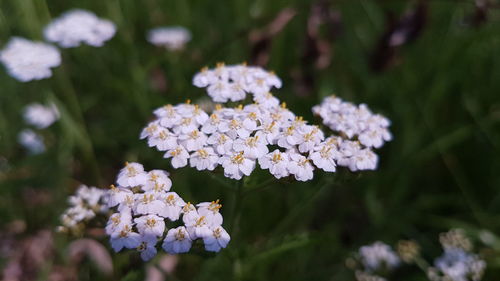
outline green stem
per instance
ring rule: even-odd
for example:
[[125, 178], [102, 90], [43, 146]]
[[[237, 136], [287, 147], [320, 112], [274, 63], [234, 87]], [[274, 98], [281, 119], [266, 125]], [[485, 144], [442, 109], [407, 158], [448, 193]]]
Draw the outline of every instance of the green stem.
[[82, 153], [85, 160], [90, 167], [90, 171], [93, 178], [94, 182], [100, 185], [101, 183], [98, 164], [91, 139], [89, 134], [81, 107], [79, 103], [77, 95], [72, 83], [66, 72], [63, 65], [61, 65], [61, 69], [57, 70], [54, 75], [60, 87], [62, 97], [69, 110], [68, 115], [74, 118], [74, 122], [78, 127], [79, 130], [82, 135], [81, 148]]

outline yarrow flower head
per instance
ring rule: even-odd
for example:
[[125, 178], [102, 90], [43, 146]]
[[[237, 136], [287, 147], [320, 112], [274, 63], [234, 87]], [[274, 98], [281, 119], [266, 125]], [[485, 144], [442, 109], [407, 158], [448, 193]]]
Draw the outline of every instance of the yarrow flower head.
[[[118, 186], [112, 185], [107, 194], [107, 206], [116, 212], [110, 216], [106, 228], [106, 232], [110, 237], [110, 242], [114, 250], [118, 252], [124, 248], [139, 250], [142, 259], [146, 261], [154, 257], [157, 252], [157, 243], [163, 241], [160, 246], [168, 253], [173, 254], [186, 253], [197, 240], [203, 241], [206, 250], [216, 252], [226, 247], [230, 240], [230, 235], [222, 228], [223, 218], [219, 211], [222, 206], [218, 200], [213, 202], [203, 202], [196, 205], [186, 202], [176, 193], [171, 191], [172, 183], [167, 172], [160, 170], [145, 171], [142, 165], [138, 163], [128, 163], [119, 173], [117, 179]], [[175, 221], [181, 221], [183, 225], [168, 229]]]
[[0, 60], [5, 66], [10, 75], [19, 81], [26, 82], [33, 80], [38, 80], [48, 78], [52, 76], [51, 68], [59, 66], [61, 62], [61, 57], [58, 49], [53, 46], [44, 43], [31, 41], [20, 37], [12, 37], [2, 51], [0, 51]]
[[78, 9], [66, 12], [58, 18], [55, 19], [45, 27], [44, 32], [46, 40], [57, 43], [64, 48], [79, 47], [81, 43], [96, 47], [100, 47], [104, 45], [104, 43], [112, 38], [116, 32], [116, 28], [115, 24], [108, 20], [99, 18], [93, 13], [89, 11]]
[[366, 270], [371, 272], [376, 271], [385, 267], [386, 268], [391, 269], [397, 267], [400, 263], [400, 259], [390, 246], [379, 241], [370, 245], [364, 246], [359, 249], [359, 253], [360, 259]]
[[107, 202], [106, 191], [95, 187], [89, 187], [85, 185], [80, 185], [74, 195], [73, 195], [68, 198], [69, 208], [65, 210], [61, 217], [62, 226], [57, 227], [59, 232], [71, 232], [75, 234], [79, 233], [84, 229], [85, 223], [94, 218], [98, 214], [103, 214], [108, 211]]
[[140, 139], [147, 139], [149, 146], [165, 153], [163, 158], [169, 158], [174, 169], [189, 165], [198, 170], [213, 170], [221, 165], [226, 177], [239, 180], [244, 176], [249, 176], [257, 166], [268, 171], [277, 178], [293, 176], [300, 181], [308, 181], [314, 177], [314, 170], [319, 169], [329, 172], [335, 172], [338, 166], [348, 167], [352, 171], [377, 169], [378, 156], [371, 150], [371, 146], [364, 145], [358, 140], [335, 136], [326, 137], [324, 132], [317, 126], [311, 125], [301, 117], [297, 116], [269, 92], [272, 88], [281, 88], [281, 80], [273, 73], [268, 72], [261, 68], [244, 65], [227, 65], [220, 63], [213, 69], [205, 68], [194, 76], [193, 83], [197, 87], [206, 88], [209, 96], [216, 102], [241, 101], [250, 93], [253, 97], [254, 103], [227, 108], [218, 103], [212, 112], [206, 112], [199, 106], [188, 101], [177, 105], [166, 105], [155, 110], [156, 119], [149, 123], [141, 132]]
[[189, 30], [181, 26], [173, 26], [169, 27], [160, 27], [152, 29], [148, 32], [147, 39], [150, 43], [156, 46], [168, 48], [167, 49], [173, 51], [183, 49], [185, 44], [191, 40], [191, 34]]
[[460, 229], [453, 229], [440, 235], [440, 242], [444, 250], [443, 254], [434, 260], [434, 267], [430, 268], [428, 275], [433, 280], [468, 281], [480, 281], [486, 268], [486, 262], [477, 255], [471, 252], [472, 248], [472, 243], [465, 235], [464, 231]]
[[390, 121], [382, 115], [372, 113], [368, 107], [364, 104], [356, 105], [345, 101], [333, 95], [324, 99], [321, 104], [313, 107], [313, 113], [321, 117], [324, 124], [334, 131], [342, 133], [350, 139], [356, 138], [364, 147], [372, 148], [381, 148], [385, 142], [392, 140], [392, 136], [388, 129], [390, 125]]
[[45, 151], [46, 147], [45, 146], [43, 137], [34, 131], [30, 129], [23, 129], [18, 135], [18, 142], [24, 147], [32, 154], [39, 154]]
[[23, 116], [26, 123], [32, 125], [38, 129], [43, 129], [48, 127], [52, 124], [59, 119], [60, 115], [58, 110], [54, 103], [47, 106], [41, 105], [43, 104], [34, 103], [28, 105], [24, 108], [24, 112]]

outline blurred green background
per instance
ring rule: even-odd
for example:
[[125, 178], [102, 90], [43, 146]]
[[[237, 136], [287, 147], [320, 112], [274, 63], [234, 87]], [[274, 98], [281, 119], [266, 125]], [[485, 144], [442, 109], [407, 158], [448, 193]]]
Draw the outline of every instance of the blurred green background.
[[[238, 228], [228, 248], [217, 255], [196, 251], [180, 256], [175, 270], [166, 280], [354, 280], [354, 275], [345, 265], [345, 259], [362, 245], [378, 240], [393, 244], [400, 239], [414, 239], [420, 243], [425, 257], [431, 260], [441, 252], [437, 234], [454, 227], [464, 228], [474, 239], [488, 263], [485, 280], [497, 280], [500, 275], [500, 245], [494, 234], [500, 234], [500, 28], [500, 4], [496, 1], [380, 1], [358, 0], [341, 1], [257, 0], [214, 1], [106, 0], [1, 0], [0, 5], [0, 44], [4, 45], [12, 35], [37, 40], [43, 40], [43, 28], [51, 19], [72, 8], [87, 9], [118, 24], [117, 35], [102, 48], [85, 46], [61, 50], [63, 62], [51, 79], [20, 84], [0, 68], [0, 224], [2, 245], [12, 247], [45, 229], [54, 230], [66, 205], [66, 199], [80, 183], [105, 187], [114, 182], [114, 177], [125, 161], [139, 161], [149, 170], [158, 168], [170, 171], [174, 190], [190, 201], [208, 201], [220, 198], [224, 206], [222, 213], [229, 218], [234, 207], [234, 181], [206, 172], [201, 173], [189, 168], [173, 170], [161, 154], [138, 139], [139, 132], [152, 117], [152, 110], [164, 104], [207, 99], [204, 91], [191, 85], [192, 76], [204, 65], [214, 66], [216, 62], [260, 64], [283, 78], [284, 88], [273, 92], [293, 111], [316, 123], [310, 108], [332, 92], [349, 101], [368, 104], [371, 109], [391, 119], [394, 140], [379, 150], [379, 170], [353, 174], [342, 168], [333, 176], [317, 172], [313, 182], [276, 181], [269, 188], [245, 191]], [[54, 101], [62, 113], [61, 121], [42, 132], [47, 141], [48, 152], [31, 157], [17, 143], [17, 133], [25, 127], [21, 110], [28, 103]], [[132, 253], [114, 254], [114, 273], [111, 277], [101, 274], [91, 261], [84, 261], [74, 273], [81, 280], [144, 280], [146, 266]], [[193, 38], [182, 52], [170, 52], [149, 44], [145, 38], [148, 29], [164, 25], [182, 25], [192, 31]], [[53, 269], [69, 264], [66, 254], [71, 237], [55, 233], [51, 256], [25, 280], [46, 280]], [[426, 280], [424, 272], [404, 265], [389, 280]], [[248, 186], [256, 186], [271, 176], [259, 171]], [[12, 235], [13, 222], [23, 222], [26, 227]], [[479, 238], [486, 230], [495, 236], [486, 243]], [[9, 263], [9, 255], [0, 257], [0, 269]], [[105, 236], [99, 239], [109, 249]]]

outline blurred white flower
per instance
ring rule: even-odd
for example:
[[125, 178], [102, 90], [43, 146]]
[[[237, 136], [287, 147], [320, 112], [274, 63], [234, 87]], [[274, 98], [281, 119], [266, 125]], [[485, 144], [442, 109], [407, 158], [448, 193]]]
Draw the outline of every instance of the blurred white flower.
[[45, 27], [44, 32], [46, 40], [57, 43], [64, 48], [78, 47], [82, 43], [96, 47], [100, 47], [104, 45], [104, 43], [112, 38], [116, 32], [116, 28], [115, 24], [108, 20], [98, 18], [95, 14], [89, 11], [78, 9], [66, 12], [59, 17], [55, 19]]
[[12, 37], [2, 51], [0, 51], [0, 60], [5, 66], [10, 75], [20, 81], [25, 82], [33, 80], [38, 80], [48, 78], [52, 76], [51, 68], [59, 66], [61, 62], [61, 57], [58, 49], [53, 46], [44, 43], [31, 41], [20, 37]]
[[189, 30], [183, 27], [179, 26], [173, 26], [169, 27], [160, 27], [152, 29], [148, 32], [147, 37], [148, 42], [156, 46], [164, 47], [169, 50], [174, 51], [179, 50], [184, 48], [185, 44], [191, 40], [191, 34]]
[[390, 246], [384, 243], [378, 241], [370, 245], [361, 247], [359, 250], [359, 254], [362, 262], [366, 270], [371, 271], [376, 271], [385, 267], [389, 269], [396, 267], [400, 264], [400, 259]]
[[334, 131], [342, 132], [350, 139], [357, 137], [361, 144], [367, 147], [381, 148], [385, 142], [392, 140], [392, 136], [388, 129], [390, 125], [390, 120], [381, 115], [372, 113], [368, 107], [364, 104], [357, 106], [351, 103], [344, 101], [338, 97], [334, 96], [329, 96], [324, 99], [320, 105], [314, 106], [312, 110], [314, 114], [320, 116], [323, 120], [324, 124]]
[[[94, 187], [89, 187], [85, 185], [80, 185], [74, 194], [68, 198], [69, 208], [65, 210], [61, 216], [62, 226], [58, 229], [67, 231], [68, 230], [78, 232], [77, 225], [92, 219], [99, 213], [105, 213], [108, 209], [108, 198], [109, 198], [104, 190]], [[113, 226], [106, 227], [106, 230], [113, 233], [118, 226], [128, 222], [124, 216], [124, 220], [120, 220], [120, 217], [114, 216]]]
[[46, 106], [36, 103], [27, 105], [24, 109], [23, 116], [26, 123], [32, 125], [38, 129], [43, 129], [48, 127], [52, 124], [59, 119], [60, 115], [58, 110], [54, 103], [49, 105], [50, 106]]
[[24, 147], [31, 153], [34, 154], [38, 154], [44, 152], [46, 148], [43, 139], [43, 137], [32, 130], [30, 129], [23, 129], [18, 135], [18, 142]]

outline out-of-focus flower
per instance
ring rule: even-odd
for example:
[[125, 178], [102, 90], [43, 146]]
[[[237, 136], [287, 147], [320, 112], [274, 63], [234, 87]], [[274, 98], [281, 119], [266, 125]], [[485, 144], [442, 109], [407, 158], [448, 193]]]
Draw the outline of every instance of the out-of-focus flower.
[[44, 43], [31, 41], [20, 37], [12, 37], [5, 47], [0, 53], [0, 60], [5, 66], [10, 75], [20, 81], [25, 82], [33, 80], [38, 80], [48, 78], [52, 76], [51, 68], [59, 66], [61, 62], [61, 57], [58, 49], [53, 46]]
[[191, 40], [191, 34], [189, 30], [183, 27], [179, 26], [172, 26], [170, 27], [160, 27], [152, 29], [148, 32], [147, 39], [153, 45], [167, 48], [169, 50], [174, 51], [179, 50], [184, 48], [185, 44]]
[[480, 281], [486, 268], [486, 262], [477, 255], [471, 252], [473, 245], [462, 229], [453, 229], [440, 235], [440, 242], [444, 250], [444, 253], [434, 261], [434, 266], [429, 269], [428, 275], [431, 280], [462, 281]]
[[34, 103], [28, 105], [24, 108], [24, 112], [23, 116], [26, 123], [32, 125], [38, 129], [43, 129], [48, 127], [52, 124], [59, 119], [60, 115], [58, 110], [54, 103], [47, 106], [41, 105], [43, 104]]
[[341, 132], [351, 139], [355, 137], [364, 146], [370, 148], [379, 148], [383, 146], [384, 142], [392, 140], [392, 136], [388, 129], [390, 125], [390, 120], [381, 115], [372, 113], [368, 107], [364, 104], [356, 105], [345, 101], [335, 96], [331, 96], [324, 99], [321, 104], [313, 107], [313, 113], [321, 117], [324, 124], [334, 131]]
[[444, 279], [442, 280], [459, 281], [478, 281], [482, 278], [486, 265], [485, 261], [481, 260], [477, 255], [469, 253], [459, 248], [447, 248], [441, 257], [437, 258], [434, 263], [435, 269], [445, 277], [449, 279]]
[[80, 185], [74, 195], [73, 195], [68, 198], [69, 208], [65, 210], [61, 217], [62, 226], [59, 226], [57, 230], [61, 232], [66, 232], [70, 231], [77, 235], [82, 229], [82, 223], [86, 222], [94, 218], [97, 214], [106, 212], [108, 209], [106, 192], [104, 190], [93, 187], [89, 187], [85, 185]]
[[385, 267], [390, 269], [396, 267], [401, 263], [399, 258], [389, 245], [383, 243], [379, 241], [372, 244], [373, 245], [364, 246], [359, 249], [359, 254], [361, 261], [367, 271], [375, 271]]
[[403, 261], [407, 263], [411, 263], [415, 261], [415, 260], [420, 254], [420, 247], [417, 242], [416, 242], [412, 240], [402, 240], [398, 242], [397, 246], [397, 250], [398, 254]]
[[39, 154], [45, 151], [46, 148], [43, 139], [43, 137], [32, 130], [30, 129], [23, 129], [18, 135], [18, 142], [24, 147], [32, 154]]
[[116, 32], [116, 28], [115, 24], [108, 20], [98, 18], [95, 14], [89, 11], [78, 9], [67, 12], [55, 19], [45, 27], [44, 32], [46, 40], [57, 43], [64, 48], [78, 47], [82, 43], [96, 47], [100, 47], [104, 45], [104, 43], [112, 38]]

